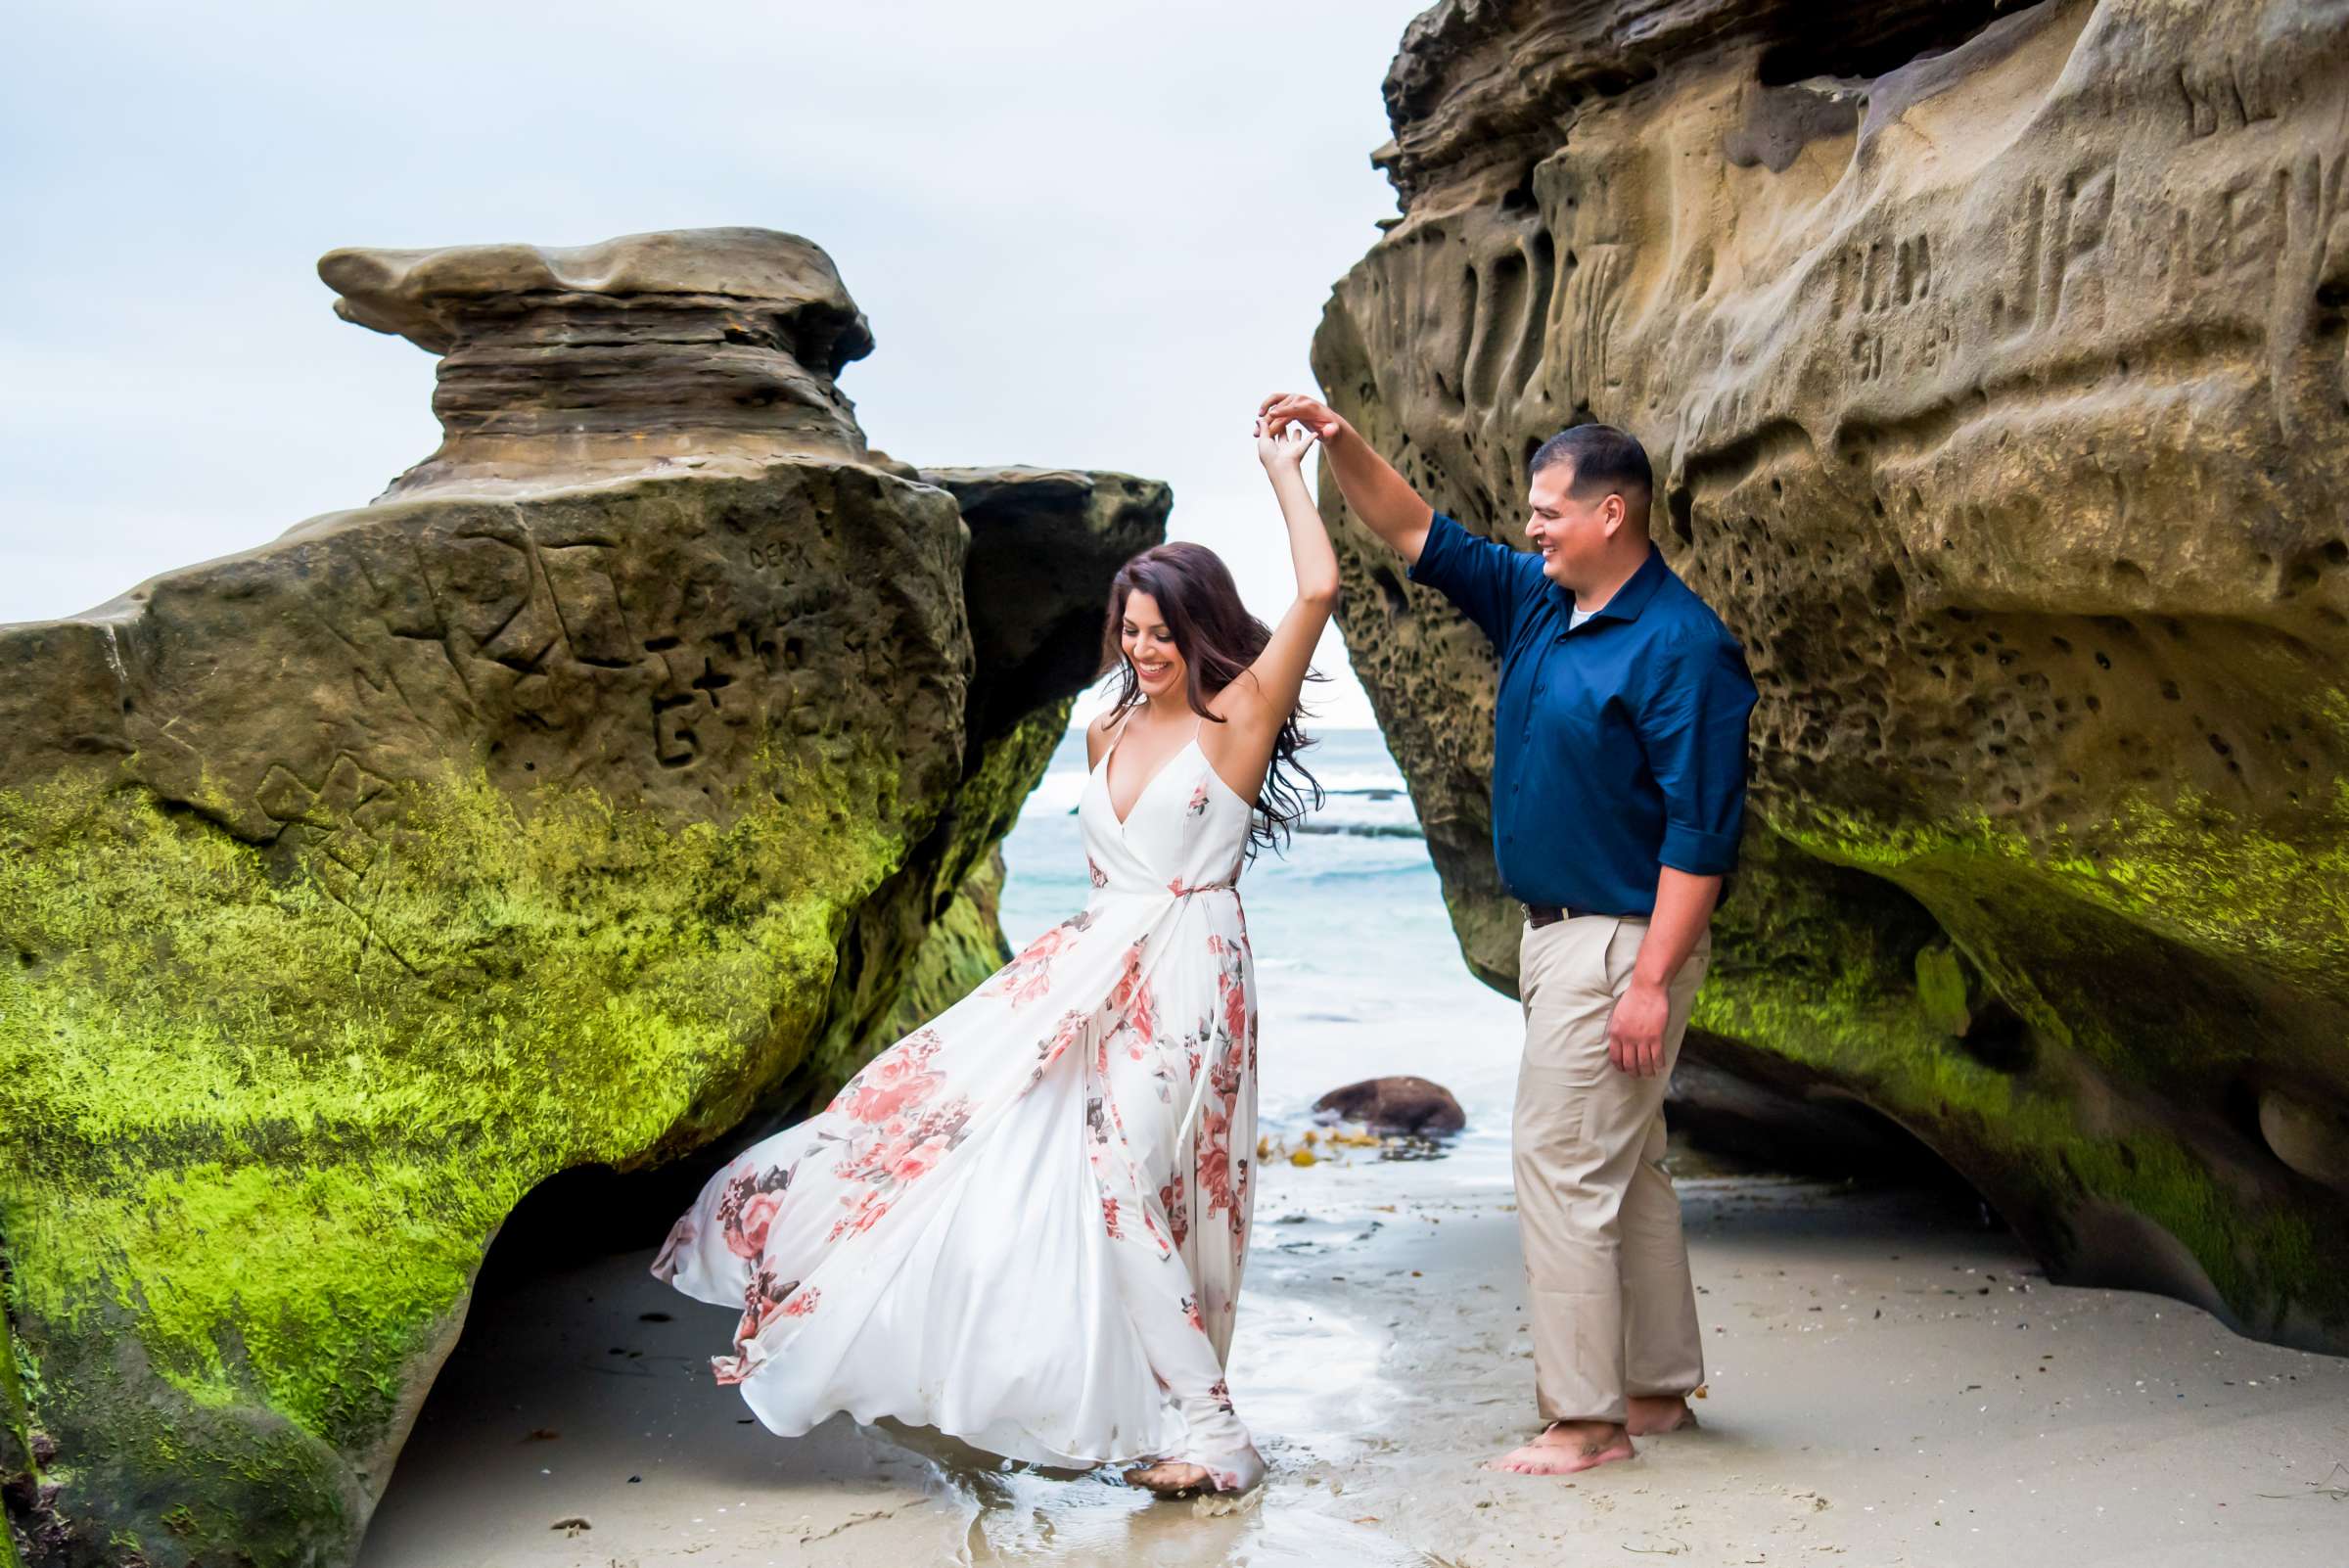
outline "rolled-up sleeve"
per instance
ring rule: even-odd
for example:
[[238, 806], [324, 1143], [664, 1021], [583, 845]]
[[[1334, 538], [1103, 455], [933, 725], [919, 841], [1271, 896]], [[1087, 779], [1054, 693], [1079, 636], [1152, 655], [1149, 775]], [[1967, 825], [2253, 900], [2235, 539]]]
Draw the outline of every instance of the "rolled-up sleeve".
[[1407, 571], [1411, 581], [1436, 588], [1487, 634], [1497, 648], [1506, 648], [1521, 595], [1526, 591], [1528, 570], [1538, 578], [1541, 569], [1537, 558], [1473, 534], [1446, 515], [1436, 513], [1418, 558]]
[[1670, 650], [1654, 670], [1654, 681], [1637, 711], [1639, 731], [1647, 761], [1665, 802], [1666, 823], [1659, 858], [1661, 864], [1694, 875], [1727, 875], [1735, 869], [1746, 795], [1748, 721], [1758, 694], [1736, 642], [1719, 633], [1695, 637]]

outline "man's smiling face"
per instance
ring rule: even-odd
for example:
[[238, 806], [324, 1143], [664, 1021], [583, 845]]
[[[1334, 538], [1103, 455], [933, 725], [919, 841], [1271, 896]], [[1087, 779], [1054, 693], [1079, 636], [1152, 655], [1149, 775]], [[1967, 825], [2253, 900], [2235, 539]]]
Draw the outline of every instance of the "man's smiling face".
[[1590, 582], [1609, 536], [1606, 525], [1610, 517], [1621, 518], [1622, 499], [1612, 491], [1603, 491], [1585, 501], [1571, 494], [1575, 465], [1569, 460], [1552, 463], [1532, 476], [1529, 484], [1527, 538], [1542, 555], [1544, 576], [1572, 591], [1574, 584]]

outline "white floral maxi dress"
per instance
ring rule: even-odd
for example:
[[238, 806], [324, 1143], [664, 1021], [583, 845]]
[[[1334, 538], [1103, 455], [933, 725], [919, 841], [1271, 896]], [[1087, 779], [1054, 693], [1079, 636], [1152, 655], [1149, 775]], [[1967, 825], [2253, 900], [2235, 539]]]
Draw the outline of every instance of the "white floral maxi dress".
[[1206, 1467], [1227, 1491], [1255, 1485], [1263, 1467], [1223, 1381], [1250, 1226], [1257, 1073], [1253, 966], [1236, 886], [1252, 809], [1213, 769], [1194, 739], [1149, 781], [1121, 825], [1108, 797], [1106, 755], [1086, 783], [1079, 812], [1095, 894], [1082, 911], [1043, 934], [980, 989], [869, 1063], [818, 1116], [756, 1144], [714, 1176], [673, 1229], [652, 1269], [691, 1297], [741, 1311], [732, 1353], [713, 1361], [769, 1430], [797, 1436], [837, 1411], [938, 1429], [1000, 1456], [1063, 1467], [1166, 1455]]

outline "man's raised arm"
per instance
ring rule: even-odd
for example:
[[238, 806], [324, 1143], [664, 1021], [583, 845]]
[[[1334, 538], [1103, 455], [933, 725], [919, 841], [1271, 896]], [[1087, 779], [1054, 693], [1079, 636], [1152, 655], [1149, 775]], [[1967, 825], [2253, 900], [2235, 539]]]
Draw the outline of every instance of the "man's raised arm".
[[1303, 425], [1320, 439], [1322, 453], [1350, 510], [1402, 556], [1406, 565], [1416, 565], [1428, 534], [1434, 511], [1412, 486], [1341, 417], [1321, 402], [1300, 394], [1277, 393], [1266, 398], [1259, 411], [1271, 435], [1293, 423]]

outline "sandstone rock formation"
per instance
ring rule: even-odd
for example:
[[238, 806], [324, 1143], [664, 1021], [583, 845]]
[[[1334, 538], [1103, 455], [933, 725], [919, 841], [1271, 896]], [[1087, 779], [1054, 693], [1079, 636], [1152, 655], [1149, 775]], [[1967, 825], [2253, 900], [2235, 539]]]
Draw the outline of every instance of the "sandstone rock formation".
[[462, 1322], [470, 1280], [500, 1220], [534, 1183], [575, 1165], [637, 1169], [686, 1153], [755, 1114], [781, 1115], [851, 1072], [906, 996], [992, 965], [994, 847], [1040, 770], [1092, 666], [1114, 565], [1163, 535], [1168, 487], [1117, 475], [956, 471], [935, 484], [868, 451], [830, 377], [871, 341], [825, 256], [796, 237], [734, 230], [639, 237], [574, 254], [501, 248], [327, 257], [345, 313], [441, 351], [446, 445], [374, 506], [312, 520], [267, 547], [165, 576], [88, 615], [0, 633], [0, 1225], [10, 1284], [0, 1465], [19, 1544], [35, 1565], [347, 1562], [418, 1404]]
[[440, 449], [394, 481], [390, 493], [509, 493], [669, 468], [745, 474], [791, 455], [863, 459], [868, 453], [850, 401], [835, 385], [844, 365], [872, 352], [873, 337], [825, 253], [806, 240], [766, 230], [744, 228], [635, 235], [584, 248], [488, 246], [414, 251], [338, 249], [318, 263], [344, 320], [403, 337], [439, 357], [434, 407], [445, 434]]
[[[2349, 1208], [2341, 1184], [2349, 1101], [2349, 556], [2339, 498], [2349, 478], [2349, 23], [2311, 0], [2045, 0], [2031, 7], [1893, 0], [1833, 6], [1445, 0], [1412, 24], [1386, 86], [1396, 137], [1380, 154], [1406, 210], [1338, 287], [1313, 346], [1327, 393], [1436, 500], [1473, 529], [1518, 541], [1528, 454], [1558, 427], [1599, 418], [1639, 434], [1658, 460], [1657, 535], [1672, 563], [1745, 641], [1760, 689], [1747, 868], [1725, 908], [1692, 1055], [1779, 1094], [1855, 1099], [1912, 1130], [1962, 1172], [2063, 1277], [2169, 1289], [2265, 1336], [2349, 1347]], [[1420, 808], [1468, 960], [1497, 987], [1513, 985], [1515, 914], [1497, 890], [1487, 842], [1493, 656], [1478, 633], [1402, 573], [1325, 489], [1352, 585], [1342, 625]]]

